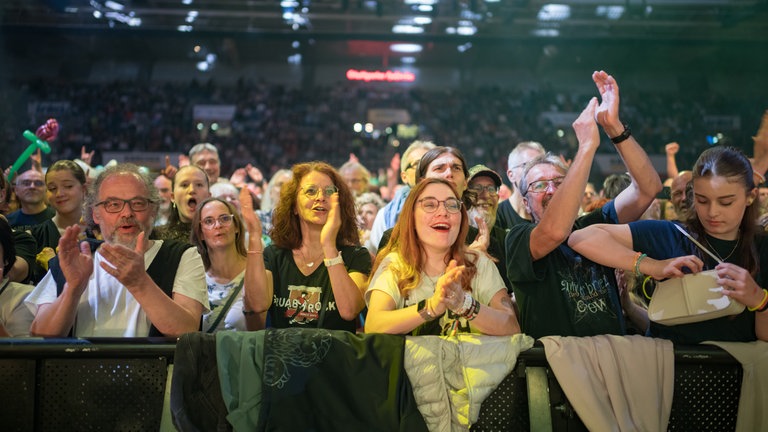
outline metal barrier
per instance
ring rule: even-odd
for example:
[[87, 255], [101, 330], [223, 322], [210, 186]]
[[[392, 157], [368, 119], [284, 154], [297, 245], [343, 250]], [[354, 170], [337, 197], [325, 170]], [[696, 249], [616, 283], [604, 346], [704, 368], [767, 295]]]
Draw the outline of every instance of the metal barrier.
[[[0, 341], [0, 401], [0, 429], [7, 431], [98, 431], [159, 431], [169, 367], [173, 362], [176, 339], [162, 338], [137, 338], [133, 339], [44, 340], [38, 339], [8, 339]], [[536, 430], [573, 431], [586, 430], [562, 391], [546, 361], [543, 348], [536, 346], [520, 354], [515, 371], [505, 378], [483, 404], [478, 422], [473, 426], [472, 431]], [[712, 346], [679, 347], [675, 351], [675, 371], [674, 396], [669, 431], [734, 430], [738, 408], [742, 371], [741, 365], [723, 350]]]

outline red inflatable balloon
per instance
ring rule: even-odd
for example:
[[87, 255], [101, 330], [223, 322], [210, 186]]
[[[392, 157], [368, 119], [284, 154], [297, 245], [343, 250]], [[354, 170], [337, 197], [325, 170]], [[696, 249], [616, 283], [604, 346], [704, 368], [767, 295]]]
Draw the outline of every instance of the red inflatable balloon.
[[36, 131], [35, 135], [39, 138], [44, 141], [50, 142], [56, 139], [59, 131], [59, 127], [58, 122], [52, 118], [47, 120], [45, 124], [41, 125]]

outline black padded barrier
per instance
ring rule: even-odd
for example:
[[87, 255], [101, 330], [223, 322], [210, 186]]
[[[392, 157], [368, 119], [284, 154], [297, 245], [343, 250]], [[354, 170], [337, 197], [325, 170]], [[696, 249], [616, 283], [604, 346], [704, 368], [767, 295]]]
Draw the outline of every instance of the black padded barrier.
[[[154, 431], [159, 429], [167, 375], [167, 366], [173, 362], [176, 339], [162, 338], [134, 338], [128, 339], [76, 339], [72, 340], [10, 339], [0, 340], [0, 423], [2, 431]], [[676, 347], [674, 393], [668, 431], [731, 431], [735, 429], [742, 375], [741, 365], [726, 352], [715, 346]], [[515, 370], [503, 380], [482, 405], [479, 418], [472, 428], [475, 432], [539, 430], [532, 423], [533, 416], [548, 415], [552, 431], [586, 431], [547, 365], [543, 347], [538, 345], [519, 355]], [[546, 374], [543, 384], [532, 389], [527, 388], [527, 373], [533, 369], [544, 370]], [[545, 399], [543, 407], [529, 407], [529, 391], [546, 392], [549, 403]]]

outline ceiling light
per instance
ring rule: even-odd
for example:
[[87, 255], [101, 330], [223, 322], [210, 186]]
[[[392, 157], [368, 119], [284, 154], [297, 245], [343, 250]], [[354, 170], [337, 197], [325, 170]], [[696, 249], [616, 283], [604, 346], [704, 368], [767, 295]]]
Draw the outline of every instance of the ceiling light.
[[427, 25], [432, 23], [432, 19], [429, 17], [421, 16], [417, 16], [413, 18], [413, 23], [417, 25]]
[[561, 21], [570, 18], [570, 12], [571, 14], [570, 6], [561, 4], [547, 4], [542, 6], [537, 16], [538, 20], [543, 21]]
[[417, 53], [422, 51], [423, 47], [419, 44], [399, 43], [390, 45], [390, 49], [392, 52], [407, 53]]
[[422, 27], [406, 24], [397, 24], [392, 27], [392, 33], [413, 34], [420, 34], [424, 32], [424, 30]]
[[555, 29], [536, 29], [531, 32], [534, 36], [545, 37], [555, 37], [559, 36], [559, 30]]
[[192, 4], [193, 0], [182, 0], [181, 3], [185, 5], [189, 5]]
[[193, 28], [192, 26], [188, 25], [181, 25], [177, 27], [177, 30], [180, 32], [191, 32]]
[[109, 0], [107, 0], [104, 4], [106, 7], [114, 10], [121, 11], [125, 8], [122, 4]]
[[413, 64], [416, 62], [416, 58], [412, 56], [405, 56], [400, 59], [403, 64]]
[[209, 66], [210, 67], [209, 63], [205, 61], [200, 61], [202, 62], [198, 62], [196, 66], [199, 71], [204, 71], [202, 72], [209, 70]]
[[597, 6], [596, 11], [596, 16], [603, 16], [610, 20], [616, 20], [620, 18], [623, 14], [626, 9], [622, 6]]

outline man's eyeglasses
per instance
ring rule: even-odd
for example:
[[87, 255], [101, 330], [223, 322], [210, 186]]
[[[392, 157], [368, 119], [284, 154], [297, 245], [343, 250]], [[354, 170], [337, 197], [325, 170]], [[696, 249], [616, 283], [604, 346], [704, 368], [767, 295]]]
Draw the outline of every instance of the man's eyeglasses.
[[46, 184], [41, 180], [21, 180], [17, 182], [17, 185], [24, 186], [22, 187], [28, 188], [33, 186], [36, 187], [42, 187]]
[[489, 194], [497, 194], [499, 189], [496, 186], [492, 185], [485, 185], [487, 186], [479, 185], [475, 185], [468, 188], [472, 191], [479, 195], [483, 193], [483, 192], [487, 192]]
[[438, 210], [440, 203], [442, 203], [448, 213], [457, 213], [461, 210], [462, 203], [459, 199], [455, 198], [448, 198], [442, 201], [432, 197], [426, 197], [428, 198], [423, 198], [417, 201], [420, 205], [423, 210], [428, 213], [433, 213]]
[[211, 217], [207, 217], [201, 220], [201, 225], [202, 223], [203, 228], [210, 229], [214, 229], [217, 223], [222, 227], [227, 227], [231, 225], [234, 217], [232, 214], [223, 214], [216, 218]]
[[529, 184], [527, 190], [528, 192], [537, 193], [542, 193], [546, 191], [551, 185], [556, 189], [561, 185], [565, 177], [563, 176], [555, 178], [535, 181]]
[[323, 188], [314, 185], [310, 185], [303, 188], [302, 189], [303, 194], [307, 197], [311, 199], [316, 199], [321, 192], [326, 198], [331, 197], [334, 193], [338, 192], [338, 188], [334, 185]]
[[128, 204], [130, 209], [135, 212], [141, 212], [146, 211], [153, 202], [153, 201], [145, 198], [135, 197], [130, 199], [108, 198], [105, 200], [95, 204], [95, 206], [103, 206], [105, 211], [108, 213], [120, 213], [124, 208], [126, 203]]

